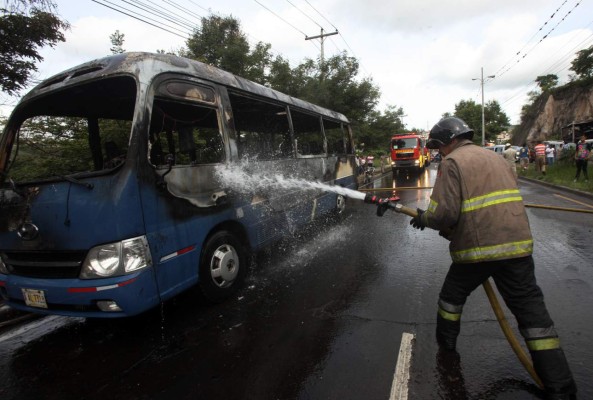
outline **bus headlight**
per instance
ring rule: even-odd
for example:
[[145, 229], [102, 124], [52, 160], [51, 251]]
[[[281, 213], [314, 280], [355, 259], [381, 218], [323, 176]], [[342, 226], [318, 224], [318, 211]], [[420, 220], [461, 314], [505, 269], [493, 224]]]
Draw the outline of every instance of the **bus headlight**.
[[92, 248], [89, 252], [83, 264], [80, 276], [81, 279], [92, 279], [125, 275], [130, 273], [152, 265], [152, 260], [145, 235], [140, 237], [134, 238], [113, 243], [106, 244]]

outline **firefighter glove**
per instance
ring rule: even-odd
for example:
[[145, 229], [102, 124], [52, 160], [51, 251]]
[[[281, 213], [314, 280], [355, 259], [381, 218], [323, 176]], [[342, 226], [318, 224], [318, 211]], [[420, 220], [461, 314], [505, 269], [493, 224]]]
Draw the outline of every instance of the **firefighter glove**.
[[423, 215], [425, 211], [418, 208], [417, 211], [417, 216], [412, 218], [410, 221], [410, 225], [417, 229], [424, 230], [426, 226], [423, 222], [422, 219], [422, 215]]

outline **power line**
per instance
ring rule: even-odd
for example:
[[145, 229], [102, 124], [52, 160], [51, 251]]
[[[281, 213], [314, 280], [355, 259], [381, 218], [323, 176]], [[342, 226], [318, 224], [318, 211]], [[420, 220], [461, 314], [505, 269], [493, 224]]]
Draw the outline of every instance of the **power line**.
[[[148, 14], [171, 23], [178, 26], [182, 28], [187, 28], [188, 26], [184, 24], [180, 23], [180, 21], [176, 21], [171, 17], [165, 13], [165, 16], [156, 12], [155, 11], [154, 7], [151, 7], [141, 1], [135, 0], [127, 1], [129, 0], [121, 0], [122, 2], [127, 4], [140, 10]], [[149, 17], [146, 15], [142, 15], [137, 12], [136, 14], [155, 22], [162, 23], [162, 22]], [[120, 5], [117, 6], [129, 12], [133, 12], [134, 11], [125, 8]], [[183, 29], [176, 28], [171, 26], [165, 25], [172, 29], [181, 30]], [[116, 5], [113, 2], [106, 0], [102, 0], [114, 5]]]
[[170, 0], [163, 0], [165, 3], [170, 5], [176, 8], [181, 11], [186, 12], [190, 14], [195, 18], [201, 19], [203, 17], [202, 16], [196, 13], [195, 13], [188, 9], [179, 5], [176, 3]]
[[[533, 39], [538, 33], [542, 31], [545, 26], [553, 19], [556, 14], [568, 1], [569, 0], [564, 0], [564, 1], [552, 14], [544, 24], [539, 27], [539, 28], [532, 36], [515, 55], [515, 56], [519, 56], [523, 50]], [[495, 72], [495, 75], [499, 75], [501, 71], [505, 69], [507, 66], [512, 60], [514, 56], [513, 56], [500, 68]]]
[[581, 1], [578, 1], [572, 9], [568, 11], [562, 19], [545, 35], [528, 51], [520, 58], [518, 59], [517, 60], [515, 64], [510, 66], [505, 70], [499, 73], [498, 77], [502, 76], [521, 61], [526, 58], [526, 56], [530, 54], [533, 50], [555, 30], [572, 12], [574, 9], [580, 5]]
[[191, 0], [187, 0], [191, 3], [195, 5], [205, 11], [211, 14], [212, 14], [212, 11], [198, 4]]
[[308, 0], [303, 0], [316, 12], [327, 22], [337, 31], [338, 31], [338, 28], [334, 25], [322, 14], [314, 7], [311, 4]]
[[[342, 39], [346, 46], [350, 51], [354, 57], [358, 60], [360, 65], [365, 71], [368, 75], [368, 72], [365, 67], [361, 60], [356, 56], [356, 54], [346, 40], [343, 34], [340, 31], [339, 35]], [[303, 0], [318, 14], [337, 31], [339, 31], [337, 27], [330, 21], [320, 12], [307, 0]], [[336, 44], [336, 46], [340, 51], [340, 49]]]
[[307, 18], [310, 20], [322, 29], [324, 28], [311, 17], [305, 13], [290, 1], [291, 0], [285, 0], [290, 4], [302, 14]]
[[97, 0], [90, 0], [92, 1], [103, 6], [130, 17], [157, 28], [177, 36], [182, 38], [187, 39], [188, 37], [172, 31], [150, 22], [143, 19], [134, 15], [130, 14], [133, 11], [128, 10], [130, 13], [121, 10], [103, 3]]
[[257, 3], [262, 7], [290, 26], [294, 29], [299, 32], [304, 36], [307, 37], [307, 35], [302, 31], [280, 16], [264, 5], [257, 0], [253, 0]]
[[[137, 7], [142, 9], [142, 10], [160, 18], [162, 18], [182, 27], [186, 27], [191, 29], [195, 26], [192, 21], [189, 20], [178, 15], [178, 14], [166, 12], [163, 8], [150, 0], [146, 0], [150, 3], [154, 4], [157, 8], [145, 4], [138, 0], [130, 0], [146, 8]], [[128, 2], [123, 0], [121, 1]]]
[[[580, 48], [588, 48], [591, 43], [593, 43], [593, 33], [576, 45], [563, 56], [556, 60], [556, 61], [541, 73], [544, 75], [555, 70], [555, 71], [560, 72], [564, 70], [570, 66], [566, 63], [575, 53], [575, 49]], [[515, 94], [503, 101], [501, 104], [511, 103], [527, 89], [533, 87], [534, 90], [537, 84], [535, 80], [532, 80], [524, 86], [516, 91]], [[561, 69], [557, 69], [563, 64], [566, 64]], [[574, 39], [571, 37], [568, 41], [570, 43]], [[587, 26], [593, 24], [592, 20]]]

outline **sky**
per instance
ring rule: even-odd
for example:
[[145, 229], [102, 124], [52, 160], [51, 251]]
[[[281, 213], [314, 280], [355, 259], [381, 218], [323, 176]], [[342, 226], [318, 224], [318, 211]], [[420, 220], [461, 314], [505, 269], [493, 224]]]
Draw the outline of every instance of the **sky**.
[[[284, 56], [294, 68], [306, 58], [315, 59], [320, 56], [321, 46], [319, 39], [306, 40], [306, 37], [338, 31], [336, 35], [326, 37], [323, 46], [325, 58], [344, 52], [358, 59], [360, 65], [359, 78], [370, 78], [382, 93], [378, 108], [382, 112], [389, 106], [402, 107], [405, 127], [429, 130], [447, 112], [453, 113], [457, 103], [466, 99], [482, 104], [482, 81], [485, 104], [496, 99], [513, 124], [519, 124], [521, 107], [528, 101], [527, 93], [536, 89], [535, 78], [540, 75], [557, 74], [560, 84], [568, 82], [571, 62], [578, 51], [593, 46], [593, 0], [274, 0], [55, 0], [60, 16], [71, 24], [64, 43], [40, 51], [44, 58], [35, 79], [45, 79], [63, 70], [109, 54], [112, 46], [109, 36], [118, 30], [125, 35], [123, 48], [127, 51], [179, 50], [184, 47], [193, 26], [200, 26], [200, 18], [215, 14], [237, 18], [251, 45], [261, 41], [270, 44], [273, 54]], [[18, 99], [1, 95], [0, 103], [15, 104]], [[157, 9], [157, 16], [146, 13], [134, 6]], [[163, 21], [163, 15], [171, 15], [179, 24]], [[11, 107], [0, 107], [0, 113], [7, 115]], [[145, 23], [128, 15], [134, 15], [149, 22]]]

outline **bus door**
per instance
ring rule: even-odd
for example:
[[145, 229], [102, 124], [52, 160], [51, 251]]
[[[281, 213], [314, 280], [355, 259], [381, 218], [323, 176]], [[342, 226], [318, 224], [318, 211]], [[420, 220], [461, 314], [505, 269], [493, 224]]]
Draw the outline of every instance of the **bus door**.
[[212, 228], [229, 217], [229, 207], [219, 206], [224, 195], [215, 178], [214, 169], [225, 160], [226, 154], [222, 133], [219, 106], [214, 86], [178, 79], [161, 79], [155, 83], [147, 139], [149, 143], [148, 158], [148, 171], [152, 171], [151, 178], [141, 188], [141, 192], [147, 236], [152, 252], [161, 298], [166, 299], [197, 282], [202, 245]]

